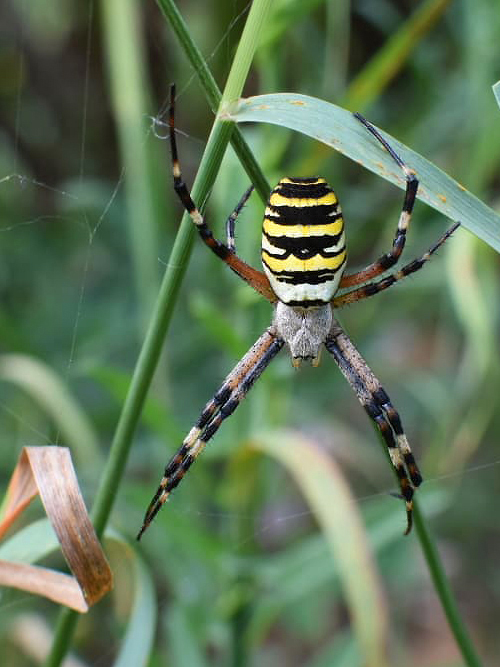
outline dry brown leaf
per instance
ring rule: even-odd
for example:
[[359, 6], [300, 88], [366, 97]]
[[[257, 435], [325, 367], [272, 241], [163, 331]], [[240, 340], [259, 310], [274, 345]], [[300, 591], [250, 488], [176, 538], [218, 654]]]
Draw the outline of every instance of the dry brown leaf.
[[106, 558], [93, 527], [82, 497], [68, 448], [54, 446], [40, 447], [25, 447], [22, 451], [8, 487], [4, 513], [0, 523], [0, 539], [38, 493], [58, 538], [64, 556], [73, 576], [29, 564], [15, 563], [0, 560], [0, 585], [12, 586], [45, 597], [81, 612], [85, 612], [112, 588], [112, 574]]

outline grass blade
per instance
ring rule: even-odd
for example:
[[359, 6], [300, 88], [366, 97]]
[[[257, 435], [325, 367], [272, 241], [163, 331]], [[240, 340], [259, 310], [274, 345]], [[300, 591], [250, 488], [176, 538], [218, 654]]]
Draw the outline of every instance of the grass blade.
[[[220, 103], [222, 95], [212, 74], [201, 52], [193, 40], [188, 27], [173, 0], [157, 0], [158, 5], [169, 23], [188, 59], [197, 75], [211, 109], [216, 113]], [[264, 203], [267, 199], [271, 188], [267, 180], [238, 127], [235, 127], [230, 138], [231, 144], [241, 163]]]
[[112, 544], [120, 563], [121, 572], [129, 576], [133, 581], [133, 597], [124, 638], [118, 655], [112, 667], [146, 667], [149, 661], [154, 639], [157, 616], [157, 603], [155, 589], [151, 574], [140, 555], [137, 549], [133, 549], [126, 540], [113, 530], [106, 530], [106, 542]]
[[499, 107], [500, 107], [500, 81], [497, 81], [492, 87], [495, 98]]
[[102, 457], [99, 449], [97, 436], [85, 413], [72, 394], [66, 383], [46, 364], [39, 360], [28, 355], [18, 354], [6, 354], [0, 356], [0, 380], [9, 382], [17, 386], [31, 396], [41, 409], [49, 415], [60, 432], [63, 439], [78, 458], [79, 465], [91, 469]]
[[385, 652], [386, 616], [384, 599], [356, 504], [342, 475], [332, 460], [314, 443], [293, 432], [272, 432], [256, 438], [251, 444], [276, 459], [288, 469], [300, 488], [322, 530], [336, 564], [352, 620], [353, 630], [357, 638], [364, 665], [370, 667], [386, 665]]
[[[405, 189], [405, 181], [401, 172], [387, 153], [350, 112], [333, 104], [315, 98], [296, 94], [281, 93], [251, 97], [240, 100], [237, 104], [226, 107], [221, 118], [237, 122], [263, 122], [283, 126], [307, 135], [326, 144], [401, 188]], [[382, 134], [407, 164], [415, 170], [420, 180], [418, 197], [450, 219], [461, 222], [464, 226], [495, 249], [500, 252], [500, 216], [436, 166], [380, 129]]]
[[447, 580], [436, 546], [433, 542], [417, 502], [414, 509], [415, 526], [436, 591], [440, 599], [450, 627], [466, 665], [470, 667], [481, 667], [482, 664], [476, 653], [475, 649], [461, 617]]

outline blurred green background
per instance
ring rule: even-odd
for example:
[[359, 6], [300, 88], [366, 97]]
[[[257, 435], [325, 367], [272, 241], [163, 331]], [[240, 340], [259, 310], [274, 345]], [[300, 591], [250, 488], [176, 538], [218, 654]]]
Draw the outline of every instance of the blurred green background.
[[[5, 1], [0, 8], [0, 346], [0, 485], [5, 489], [23, 445], [70, 445], [86, 502], [91, 505], [182, 211], [172, 192], [168, 147], [160, 137], [170, 82], [176, 81], [179, 148], [186, 181], [192, 183], [213, 118], [196, 76], [167, 23], [154, 2]], [[379, 613], [388, 616], [388, 665], [452, 667], [462, 665], [414, 537], [404, 538], [403, 506], [389, 495], [396, 485], [371, 425], [332, 360], [325, 357], [319, 369], [294, 370], [283, 352], [216, 437], [142, 540], [140, 550], [156, 596], [157, 630], [145, 665], [305, 665], [311, 667], [361, 665], [335, 563], [313, 512], [286, 469], [260, 451], [276, 429], [287, 428], [333, 459], [348, 484], [360, 512], [385, 598]], [[426, 481], [419, 495], [466, 623], [485, 665], [498, 665], [500, 600], [498, 492], [500, 409], [498, 349], [500, 267], [497, 253], [462, 229], [425, 269], [384, 294], [341, 311], [341, 321], [397, 406]], [[357, 110], [443, 169], [495, 209], [499, 210], [500, 112], [490, 88], [500, 77], [500, 5], [490, 0], [332, 2], [281, 0], [274, 3], [244, 94], [289, 91], [309, 94]], [[165, 464], [229, 370], [269, 323], [271, 308], [196, 241], [165, 345], [165, 349], [114, 507], [111, 525], [132, 541]], [[242, 126], [242, 130], [271, 185], [284, 175], [324, 175], [335, 188], [346, 218], [351, 271], [368, 263], [390, 248], [402, 201], [401, 191], [309, 139], [272, 126]], [[86, 665], [113, 665], [138, 589], [133, 587], [124, 553], [114, 547], [110, 551], [117, 591], [80, 621], [73, 647]], [[222, 89], [246, 17], [246, 2], [179, 2], [177, 5]], [[39, 664], [28, 648], [49, 639], [58, 611], [53, 604], [7, 589], [0, 597], [0, 639], [9, 667]], [[216, 235], [224, 236], [224, 222], [249, 182], [233, 153], [228, 151], [206, 209]], [[404, 256], [408, 260], [425, 252], [450, 223], [418, 202]], [[241, 257], [258, 268], [262, 204], [254, 193], [237, 224], [237, 247]], [[34, 625], [21, 625], [43, 619], [44, 640], [34, 640]], [[53, 373], [64, 386], [52, 391]], [[152, 621], [144, 610], [143, 629]]]

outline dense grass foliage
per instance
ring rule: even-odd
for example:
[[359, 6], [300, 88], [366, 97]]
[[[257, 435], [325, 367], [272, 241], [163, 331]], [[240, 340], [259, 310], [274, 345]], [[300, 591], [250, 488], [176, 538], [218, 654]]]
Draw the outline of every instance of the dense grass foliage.
[[[87, 665], [129, 665], [214, 665], [338, 667], [364, 664], [445, 667], [478, 664], [459, 649], [447, 623], [415, 533], [404, 539], [404, 505], [390, 495], [397, 487], [374, 430], [332, 360], [325, 355], [320, 368], [295, 371], [283, 352], [220, 431], [138, 545], [133, 541], [166, 462], [224, 377], [269, 323], [271, 309], [199, 243], [186, 219], [178, 236], [182, 211], [172, 191], [165, 113], [170, 81], [176, 81], [179, 150], [187, 182], [192, 183], [203, 155], [203, 171], [195, 187], [216, 235], [224, 237], [224, 222], [253, 176], [263, 189], [283, 176], [324, 175], [335, 189], [345, 216], [350, 271], [365, 265], [390, 248], [402, 202], [402, 191], [321, 143], [273, 124], [239, 124], [218, 170], [230, 132], [222, 124], [209, 136], [220, 94], [231, 71], [229, 97], [284, 92], [307, 94], [357, 111], [460, 182], [493, 209], [499, 211], [500, 113], [491, 87], [499, 78], [500, 14], [489, 0], [425, 1], [328, 2], [271, 2], [248, 77], [244, 70], [254, 51], [251, 42], [234, 58], [248, 12], [245, 2], [178, 2], [189, 36], [185, 39], [170, 2], [79, 4], [48, 0], [42, 4], [5, 2], [0, 10], [0, 104], [2, 120], [0, 160], [0, 290], [0, 405], [1, 411], [0, 488], [5, 489], [23, 445], [69, 445], [82, 490], [100, 532], [107, 526], [106, 546], [115, 575], [115, 592], [80, 620], [70, 646]], [[461, 228], [425, 269], [386, 292], [341, 311], [341, 321], [397, 406], [426, 480], [419, 493], [419, 516], [440, 554], [462, 619], [485, 666], [498, 660], [498, 488], [500, 267], [497, 251]], [[20, 667], [43, 662], [54, 636], [71, 635], [77, 620], [47, 601], [6, 589], [0, 601], [0, 638], [5, 665]], [[408, 262], [431, 246], [451, 222], [419, 200], [404, 255]], [[258, 268], [263, 199], [254, 192], [237, 225], [237, 252]], [[146, 356], [153, 316], [162, 352], [151, 387], [147, 375], [157, 360]], [[41, 518], [43, 508], [35, 503], [28, 518]], [[42, 563], [61, 566], [53, 555]]]

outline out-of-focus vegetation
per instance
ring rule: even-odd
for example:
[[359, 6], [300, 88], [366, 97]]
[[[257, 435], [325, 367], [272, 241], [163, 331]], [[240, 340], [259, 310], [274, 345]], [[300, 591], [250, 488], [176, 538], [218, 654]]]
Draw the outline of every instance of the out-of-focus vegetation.
[[[151, 118], [163, 119], [170, 81], [176, 81], [179, 146], [186, 179], [191, 184], [214, 118], [196, 76], [160, 10], [153, 2], [78, 3], [49, 0], [41, 4], [7, 1], [0, 10], [0, 290], [0, 341], [2, 352], [41, 360], [36, 380], [8, 355], [0, 360], [1, 486], [5, 487], [23, 445], [69, 444], [87, 504], [91, 507], [181, 215], [172, 192], [168, 150]], [[403, 504], [391, 497], [395, 482], [369, 421], [332, 361], [296, 372], [283, 352], [220, 431], [144, 537], [137, 551], [109, 546], [116, 591], [79, 622], [73, 647], [86, 665], [113, 665], [130, 618], [135, 618], [133, 646], [148, 637], [157, 611], [157, 628], [150, 655], [143, 655], [143, 665], [305, 665], [315, 667], [364, 664], [346, 609], [351, 609], [345, 564], [327, 539], [328, 507], [318, 510], [295, 464], [281, 465], [283, 439], [304, 452], [304, 466], [315, 466], [324, 454], [352, 495], [353, 531], [368, 530], [360, 542], [373, 570], [381, 621], [377, 631], [388, 635], [388, 665], [454, 667], [462, 664], [414, 536], [405, 539]], [[484, 664], [497, 664], [500, 582], [498, 517], [500, 404], [498, 350], [500, 266], [497, 252], [461, 229], [427, 268], [385, 293], [342, 311], [341, 321], [397, 406], [426, 479], [418, 498], [442, 556], [461, 613]], [[490, 0], [314, 2], [275, 1], [243, 94], [293, 91], [352, 107], [442, 168], [495, 209], [499, 209], [500, 111], [490, 88], [499, 77], [500, 13]], [[119, 487], [110, 525], [132, 541], [165, 464], [226, 374], [269, 322], [271, 308], [196, 242], [165, 343], [163, 356]], [[288, 175], [323, 174], [337, 191], [347, 223], [351, 270], [368, 263], [390, 248], [402, 201], [401, 191], [309, 138], [265, 125], [240, 127], [270, 183]], [[2, 661], [14, 667], [38, 664], [32, 650], [50, 641], [59, 611], [53, 604], [6, 589], [0, 599]], [[246, 16], [246, 3], [240, 2], [179, 2], [179, 9], [222, 90]], [[206, 206], [211, 226], [223, 237], [225, 220], [249, 182], [230, 149]], [[419, 201], [404, 256], [417, 257], [439, 237], [449, 223]], [[257, 267], [263, 205], [254, 194], [237, 225], [238, 252]], [[352, 540], [349, 521], [344, 540]]]

